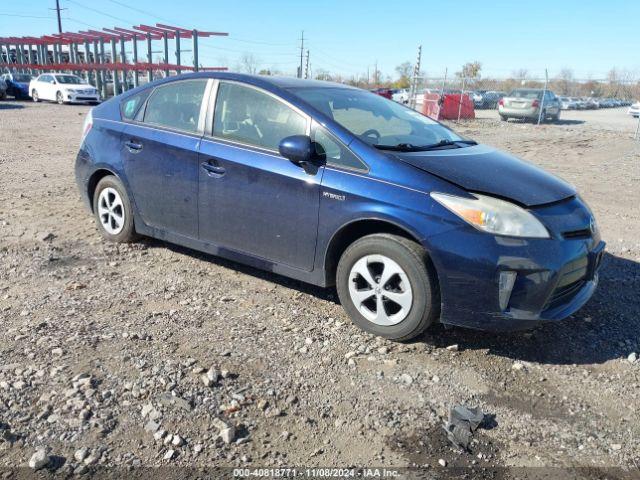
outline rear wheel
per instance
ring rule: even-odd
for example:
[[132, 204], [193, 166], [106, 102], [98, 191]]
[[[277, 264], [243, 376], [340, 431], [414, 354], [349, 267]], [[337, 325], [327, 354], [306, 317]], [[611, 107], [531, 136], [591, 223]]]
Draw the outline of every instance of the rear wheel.
[[37, 103], [39, 100], [39, 95], [37, 91], [37, 90], [34, 89], [32, 92], [32, 100]]
[[114, 176], [109, 175], [103, 178], [99, 181], [94, 192], [93, 203], [93, 209], [97, 224], [101, 234], [107, 240], [120, 243], [133, 241], [137, 239], [137, 235], [135, 231], [132, 208], [125, 188], [120, 180]]
[[439, 310], [439, 302], [434, 300], [437, 296], [435, 275], [429, 265], [425, 250], [418, 244], [405, 238], [389, 234], [376, 234], [363, 237], [348, 247], [339, 261], [336, 277], [336, 284], [340, 301], [353, 322], [365, 331], [393, 340], [408, 340], [421, 334], [436, 320]]

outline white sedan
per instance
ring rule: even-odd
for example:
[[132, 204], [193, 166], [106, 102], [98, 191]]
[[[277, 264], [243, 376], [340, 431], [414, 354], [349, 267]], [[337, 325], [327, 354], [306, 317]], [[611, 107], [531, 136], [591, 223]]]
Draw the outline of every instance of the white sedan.
[[79, 77], [71, 74], [51, 73], [44, 73], [31, 81], [29, 87], [29, 91], [34, 102], [45, 100], [55, 101], [60, 104], [69, 103], [100, 103], [100, 95], [98, 90]]
[[640, 102], [636, 102], [630, 106], [628, 110], [628, 114], [632, 115], [633, 117], [638, 118], [640, 115]]

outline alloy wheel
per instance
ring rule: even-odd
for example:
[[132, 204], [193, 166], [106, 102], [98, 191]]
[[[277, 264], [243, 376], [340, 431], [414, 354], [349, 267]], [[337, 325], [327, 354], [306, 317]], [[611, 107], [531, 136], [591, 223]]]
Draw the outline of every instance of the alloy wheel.
[[384, 326], [395, 325], [404, 320], [410, 312], [413, 301], [413, 295], [410, 283], [406, 273], [397, 262], [383, 255], [374, 254], [363, 257], [356, 261], [351, 269], [349, 277], [349, 291], [352, 302], [363, 316], [373, 323]]
[[99, 195], [97, 209], [100, 222], [105, 231], [112, 235], [116, 235], [120, 233], [124, 227], [125, 223], [125, 215], [123, 203], [119, 193], [114, 188], [108, 187], [102, 190]]

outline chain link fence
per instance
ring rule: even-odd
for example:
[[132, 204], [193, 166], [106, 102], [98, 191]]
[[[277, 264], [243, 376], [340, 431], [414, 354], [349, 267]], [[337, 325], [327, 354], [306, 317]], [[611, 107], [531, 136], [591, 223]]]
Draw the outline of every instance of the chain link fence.
[[[611, 115], [632, 126], [632, 133], [636, 139], [640, 139], [640, 78], [579, 79], [548, 76], [545, 71], [532, 73], [523, 70], [505, 78], [485, 78], [469, 76], [462, 76], [458, 73], [452, 75], [445, 71], [439, 76], [417, 76], [413, 80], [415, 94], [409, 93], [405, 103], [419, 111], [438, 118], [459, 122], [469, 118], [501, 118], [501, 104], [508, 103], [512, 95], [524, 90], [538, 90], [531, 100], [539, 100], [531, 110], [529, 116], [523, 115], [522, 120], [529, 120], [535, 123], [552, 122], [557, 119], [561, 123], [563, 117], [573, 118], [580, 117], [589, 118], [587, 111], [613, 109]], [[556, 106], [559, 110], [557, 116]]]

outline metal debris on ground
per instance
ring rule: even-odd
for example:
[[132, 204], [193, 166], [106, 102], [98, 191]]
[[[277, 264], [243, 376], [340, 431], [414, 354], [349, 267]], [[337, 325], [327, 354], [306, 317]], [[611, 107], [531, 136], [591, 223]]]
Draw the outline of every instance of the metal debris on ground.
[[447, 433], [447, 438], [457, 447], [464, 450], [468, 450], [473, 433], [484, 421], [484, 413], [477, 407], [472, 409], [462, 405], [457, 405], [450, 409], [448, 421], [445, 423], [444, 428]]

